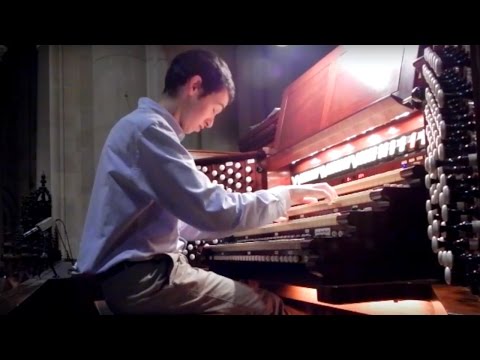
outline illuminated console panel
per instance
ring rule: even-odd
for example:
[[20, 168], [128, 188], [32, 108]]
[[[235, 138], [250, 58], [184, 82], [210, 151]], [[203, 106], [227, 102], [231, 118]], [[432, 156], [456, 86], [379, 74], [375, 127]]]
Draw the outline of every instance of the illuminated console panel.
[[332, 185], [351, 181], [397, 168], [405, 168], [415, 164], [423, 164], [425, 149], [425, 132], [423, 128], [423, 117], [419, 114], [395, 120], [387, 125], [353, 138], [347, 142], [342, 143], [314, 154], [300, 161], [291, 163], [292, 184], [300, 184], [313, 183], [327, 181]]

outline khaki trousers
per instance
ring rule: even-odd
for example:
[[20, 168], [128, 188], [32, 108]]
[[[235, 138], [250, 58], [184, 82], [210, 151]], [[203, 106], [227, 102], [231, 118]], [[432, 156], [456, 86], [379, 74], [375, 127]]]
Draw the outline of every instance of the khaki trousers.
[[255, 289], [249, 286], [212, 272], [190, 266], [185, 256], [179, 253], [171, 253], [159, 256], [154, 260], [139, 262], [102, 281], [102, 287], [106, 301], [113, 313], [118, 314], [209, 314], [254, 315], [293, 314], [293, 310], [287, 309], [280, 297], [263, 289]]

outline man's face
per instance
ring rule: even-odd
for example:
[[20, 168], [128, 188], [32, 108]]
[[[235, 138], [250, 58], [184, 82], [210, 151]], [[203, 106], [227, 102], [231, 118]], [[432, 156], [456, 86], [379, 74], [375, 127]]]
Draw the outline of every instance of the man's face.
[[190, 134], [194, 132], [199, 132], [205, 128], [209, 128], [213, 125], [215, 118], [228, 105], [229, 97], [228, 92], [225, 88], [218, 92], [212, 93], [206, 96], [201, 96], [202, 92], [201, 83], [201, 78], [199, 77], [195, 81], [196, 76], [187, 85], [186, 93], [187, 95], [182, 104], [182, 109], [179, 120], [180, 125], [185, 134]]

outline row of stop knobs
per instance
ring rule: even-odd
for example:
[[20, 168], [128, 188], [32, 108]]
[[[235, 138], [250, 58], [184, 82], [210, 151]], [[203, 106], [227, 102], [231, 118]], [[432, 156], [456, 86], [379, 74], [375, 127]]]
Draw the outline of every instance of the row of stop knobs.
[[[426, 123], [426, 134], [428, 143], [425, 167], [428, 173], [425, 179], [425, 185], [430, 192], [430, 198], [426, 205], [429, 223], [427, 232], [432, 244], [432, 250], [438, 254], [438, 263], [444, 267], [444, 276], [446, 283], [451, 284], [453, 280], [452, 272], [466, 271], [467, 267], [459, 264], [474, 264], [476, 260], [470, 255], [478, 251], [478, 234], [480, 230], [480, 221], [478, 221], [478, 176], [477, 141], [475, 131], [476, 125], [470, 80], [471, 70], [462, 65], [466, 64], [464, 48], [440, 47], [439, 55], [429, 47], [425, 50], [424, 57], [426, 63], [422, 67], [422, 75], [426, 82], [424, 115]], [[473, 279], [476, 271], [475, 266], [469, 268], [464, 278]], [[455, 61], [457, 54], [459, 60]]]

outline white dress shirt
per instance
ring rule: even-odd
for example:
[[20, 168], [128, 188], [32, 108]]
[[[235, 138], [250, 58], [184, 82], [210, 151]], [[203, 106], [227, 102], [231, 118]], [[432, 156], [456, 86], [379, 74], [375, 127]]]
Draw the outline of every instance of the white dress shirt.
[[212, 183], [206, 175], [197, 169], [193, 157], [181, 143], [184, 134], [177, 122], [168, 111], [159, 104], [148, 98], [140, 98], [138, 108], [118, 121], [108, 135], [100, 157], [83, 231], [77, 265], [81, 273], [99, 273], [126, 259], [137, 260], [148, 259], [156, 254], [179, 251], [184, 244], [179, 238], [192, 239], [226, 237], [234, 232], [265, 225], [286, 214], [291, 201], [287, 190], [278, 189], [274, 191], [260, 190], [253, 193], [229, 193], [220, 186]]

